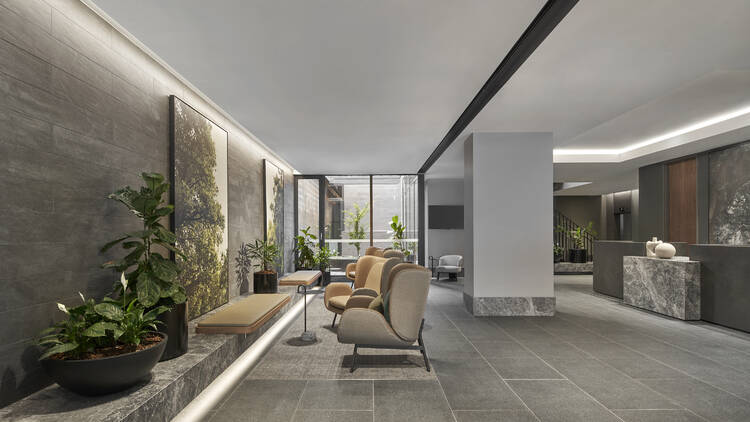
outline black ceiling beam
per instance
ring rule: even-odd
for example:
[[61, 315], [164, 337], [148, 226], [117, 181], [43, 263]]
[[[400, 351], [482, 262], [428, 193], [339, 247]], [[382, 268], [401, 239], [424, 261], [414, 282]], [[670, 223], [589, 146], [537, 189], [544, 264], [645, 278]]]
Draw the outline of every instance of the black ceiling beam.
[[440, 143], [417, 172], [425, 173], [439, 158], [479, 113], [562, 20], [576, 4], [579, 0], [548, 0], [540, 11], [523, 33], [473, 99], [449, 130]]

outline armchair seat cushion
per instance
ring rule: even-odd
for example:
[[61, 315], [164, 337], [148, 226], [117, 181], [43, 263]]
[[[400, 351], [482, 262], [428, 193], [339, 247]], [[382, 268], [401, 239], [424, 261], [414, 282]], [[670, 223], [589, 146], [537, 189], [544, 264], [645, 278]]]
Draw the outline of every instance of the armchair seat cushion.
[[333, 306], [340, 309], [343, 312], [346, 308], [346, 304], [349, 299], [350, 296], [346, 295], [347, 296], [335, 296], [330, 298], [329, 301], [329, 305]]
[[460, 272], [462, 268], [457, 266], [440, 266], [436, 268], [437, 273], [438, 272], [449, 272], [447, 273], [456, 272]]

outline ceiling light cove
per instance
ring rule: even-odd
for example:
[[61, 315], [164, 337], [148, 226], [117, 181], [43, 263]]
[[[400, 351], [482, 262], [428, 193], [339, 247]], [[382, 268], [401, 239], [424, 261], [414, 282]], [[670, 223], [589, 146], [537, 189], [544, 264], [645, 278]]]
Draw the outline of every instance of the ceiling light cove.
[[[706, 137], [714, 135], [716, 133], [707, 133], [705, 129], [714, 128], [719, 131], [731, 130], [750, 124], [750, 105], [733, 111], [709, 118], [661, 135], [643, 140], [618, 149], [572, 149], [562, 148], [553, 150], [554, 163], [593, 162], [622, 162], [661, 150], [697, 141]], [[655, 148], [645, 148], [653, 145]]]

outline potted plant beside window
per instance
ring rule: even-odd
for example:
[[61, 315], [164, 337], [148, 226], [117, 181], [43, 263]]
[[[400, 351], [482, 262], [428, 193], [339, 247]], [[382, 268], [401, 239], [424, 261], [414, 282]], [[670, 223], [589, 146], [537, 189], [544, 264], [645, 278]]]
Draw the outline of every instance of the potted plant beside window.
[[586, 263], [588, 258], [588, 252], [586, 248], [586, 240], [587, 236], [596, 237], [596, 232], [593, 228], [593, 222], [590, 221], [586, 226], [579, 226], [569, 232], [569, 236], [573, 240], [575, 247], [569, 250], [569, 262], [578, 263]]
[[[350, 226], [351, 229], [348, 233], [350, 239], [366, 239], [366, 234], [367, 226], [360, 221], [366, 216], [369, 211], [369, 204], [365, 204], [365, 206], [360, 208], [358, 203], [353, 204], [354, 211], [344, 211], [346, 218], [346, 224]], [[357, 256], [359, 258], [361, 251], [361, 242], [353, 242], [352, 244], [356, 250]]]
[[331, 280], [330, 267], [330, 258], [337, 255], [337, 253], [331, 249], [325, 246], [320, 248], [315, 256], [315, 260], [320, 270], [323, 274], [322, 279], [322, 284], [325, 285], [329, 284]]
[[406, 226], [399, 222], [399, 217], [395, 214], [390, 222], [390, 226], [393, 231], [392, 238], [394, 240], [393, 245], [393, 249], [399, 250], [403, 252], [405, 261], [413, 263], [415, 257], [411, 248], [411, 247], [416, 246], [412, 243], [408, 244], [402, 240], [405, 239]]
[[301, 234], [295, 237], [296, 241], [295, 253], [296, 259], [295, 265], [297, 270], [311, 270], [315, 268], [315, 242], [318, 237], [311, 233], [309, 225], [307, 228], [301, 230]]
[[124, 272], [121, 276], [122, 293], [119, 299], [107, 297], [97, 303], [93, 298], [86, 299], [80, 294], [83, 304], [69, 308], [59, 302], [58, 307], [67, 317], [44, 332], [38, 343], [44, 350], [40, 358], [41, 365], [46, 373], [62, 387], [83, 395], [102, 395], [124, 390], [148, 378], [152, 368], [156, 365], [165, 349], [168, 338], [166, 334], [157, 331], [158, 315], [166, 311], [169, 307], [159, 305], [148, 310], [139, 300], [136, 293], [129, 288]]
[[254, 293], [278, 293], [278, 274], [274, 268], [280, 256], [279, 248], [276, 244], [256, 239], [254, 244], [248, 246], [248, 253], [251, 260], [257, 262], [254, 266], [261, 269], [253, 274], [254, 282]]
[[[149, 311], [159, 306], [166, 306], [168, 311], [159, 315], [169, 339], [162, 360], [166, 360], [180, 356], [187, 351], [188, 334], [186, 294], [183, 286], [177, 281], [178, 267], [172, 259], [163, 256], [159, 249], [182, 256], [181, 252], [174, 246], [177, 237], [160, 222], [174, 212], [173, 205], [165, 204], [163, 197], [169, 190], [169, 183], [164, 182], [164, 177], [157, 173], [142, 173], [141, 177], [145, 183], [138, 191], [126, 186], [107, 197], [123, 204], [142, 222], [142, 230], [126, 233], [103, 246], [100, 251], [104, 252], [119, 244], [127, 254], [123, 258], [103, 263], [102, 268], [111, 268], [117, 273], [123, 273], [139, 303]], [[115, 293], [124, 294], [120, 283], [115, 284]]]

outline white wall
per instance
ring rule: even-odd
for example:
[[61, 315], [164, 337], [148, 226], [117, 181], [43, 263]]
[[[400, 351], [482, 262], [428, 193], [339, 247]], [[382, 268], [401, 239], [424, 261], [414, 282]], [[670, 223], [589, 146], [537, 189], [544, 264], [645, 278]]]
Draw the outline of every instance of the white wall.
[[552, 223], [553, 219], [553, 165], [551, 133], [473, 133], [465, 143], [465, 212], [466, 264], [465, 293], [477, 297], [553, 297]]
[[[463, 179], [455, 178], [438, 178], [436, 179], [427, 179], [425, 183], [427, 208], [426, 213], [426, 226], [429, 227], [429, 205], [464, 205], [464, 183]], [[428, 229], [427, 234], [427, 256], [439, 257], [443, 255], [452, 254], [464, 255], [464, 229], [441, 230], [435, 229]]]

